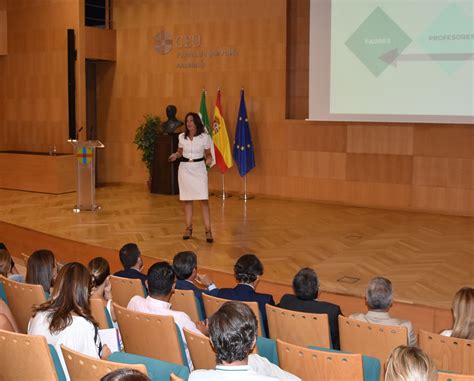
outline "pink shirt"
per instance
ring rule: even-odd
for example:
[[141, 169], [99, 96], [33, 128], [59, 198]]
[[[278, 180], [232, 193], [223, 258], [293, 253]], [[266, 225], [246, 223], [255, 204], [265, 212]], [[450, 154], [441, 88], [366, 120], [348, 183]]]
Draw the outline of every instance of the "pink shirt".
[[178, 326], [180, 330], [182, 339], [185, 344], [186, 355], [190, 369], [191, 371], [193, 367], [183, 331], [184, 327], [189, 330], [198, 334], [203, 335], [197, 328], [195, 324], [186, 313], [179, 311], [175, 311], [171, 309], [171, 304], [166, 302], [155, 299], [149, 296], [145, 298], [135, 295], [130, 301], [126, 309], [128, 309], [140, 312], [165, 316], [172, 316], [175, 322]]

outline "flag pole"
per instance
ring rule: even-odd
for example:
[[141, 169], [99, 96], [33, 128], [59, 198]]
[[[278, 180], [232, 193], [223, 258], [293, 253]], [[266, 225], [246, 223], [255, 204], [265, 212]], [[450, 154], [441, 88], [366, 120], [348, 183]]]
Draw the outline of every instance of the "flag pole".
[[225, 190], [225, 175], [223, 174], [221, 174], [222, 184], [222, 192], [218, 193], [217, 196], [223, 200], [224, 200], [231, 197], [231, 195], [226, 193]]
[[246, 201], [254, 198], [254, 196], [248, 194], [247, 191], [247, 175], [245, 175], [244, 178], [244, 195], [239, 198], [245, 201], [243, 202], [247, 202]]

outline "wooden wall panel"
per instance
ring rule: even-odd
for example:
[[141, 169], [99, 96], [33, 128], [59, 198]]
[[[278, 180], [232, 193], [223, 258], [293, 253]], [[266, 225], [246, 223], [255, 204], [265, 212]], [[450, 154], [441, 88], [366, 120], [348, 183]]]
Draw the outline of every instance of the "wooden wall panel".
[[430, 210], [438, 212], [442, 212], [452, 214], [474, 215], [474, 190], [470, 189], [465, 189], [441, 187], [413, 186], [412, 197], [412, 207], [422, 210]]
[[347, 151], [353, 153], [368, 153], [381, 154], [404, 155], [413, 155], [413, 125], [385, 125], [375, 124], [371, 125], [363, 124], [349, 124], [347, 130]]
[[108, 29], [102, 29], [94, 27], [84, 27], [85, 34], [86, 44], [85, 58], [90, 59], [116, 61], [116, 31]]
[[288, 24], [287, 43], [287, 72], [286, 113], [288, 119], [304, 119], [308, 117], [309, 107], [308, 101], [309, 87], [308, 89], [309, 75], [309, 8], [309, 0], [290, 0], [288, 3], [288, 11], [287, 20]]
[[344, 180], [346, 177], [346, 153], [303, 151], [288, 151], [288, 176], [293, 177], [300, 177], [324, 179], [335, 179]]
[[370, 206], [385, 207], [389, 205], [392, 208], [400, 208], [405, 209], [410, 207], [411, 201], [411, 186], [402, 184], [373, 183], [367, 182], [349, 182], [345, 184], [346, 194], [346, 203], [359, 205]]
[[474, 159], [474, 129], [472, 125], [416, 125], [414, 131], [414, 155], [425, 156], [459, 158], [465, 158]]
[[441, 187], [451, 188], [474, 189], [474, 159], [450, 158], [428, 157], [414, 156], [414, 162], [413, 185]]
[[7, 7], [6, 0], [0, 0], [0, 56], [5, 55], [7, 55], [8, 49], [7, 28]]
[[78, 28], [78, 0], [46, 0], [42, 1], [24, 0], [22, 1], [8, 1], [8, 23], [7, 27], [9, 44], [8, 55], [0, 59], [6, 63], [1, 67], [2, 83], [6, 90], [3, 100], [5, 112], [0, 113], [0, 123], [3, 123], [5, 130], [5, 145], [7, 149], [43, 152], [47, 152], [49, 145], [56, 145], [58, 152], [71, 152], [71, 148], [66, 141], [68, 137], [67, 102], [67, 43], [66, 28]]
[[389, 183], [398, 184], [411, 184], [412, 178], [413, 156], [393, 155], [367, 154], [358, 154], [348, 153], [346, 163], [346, 173], [347, 179], [352, 181], [371, 182]]
[[342, 123], [327, 122], [317, 123], [313, 122], [293, 121], [287, 121], [286, 126], [288, 130], [288, 149], [291, 150], [337, 152], [346, 152], [346, 144], [347, 126]]

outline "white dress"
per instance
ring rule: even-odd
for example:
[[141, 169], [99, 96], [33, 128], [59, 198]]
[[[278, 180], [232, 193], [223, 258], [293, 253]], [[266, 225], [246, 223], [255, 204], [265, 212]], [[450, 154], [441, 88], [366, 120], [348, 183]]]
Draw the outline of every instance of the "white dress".
[[[178, 177], [180, 200], [184, 201], [199, 200], [208, 200], [208, 178], [205, 160], [196, 162], [182, 162], [179, 164]], [[189, 159], [197, 159], [205, 157], [204, 150], [211, 149], [212, 141], [209, 135], [204, 132], [197, 136], [194, 136], [192, 140], [189, 137], [185, 140], [185, 133], [180, 133], [179, 138], [178, 147], [183, 149], [183, 157]]]

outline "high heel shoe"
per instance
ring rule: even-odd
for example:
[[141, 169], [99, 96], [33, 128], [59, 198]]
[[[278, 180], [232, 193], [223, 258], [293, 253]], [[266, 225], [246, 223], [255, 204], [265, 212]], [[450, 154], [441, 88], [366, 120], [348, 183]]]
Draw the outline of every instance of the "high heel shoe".
[[184, 233], [182, 238], [184, 239], [182, 240], [187, 240], [191, 238], [192, 234], [192, 225], [191, 225], [187, 227]]
[[206, 231], [206, 242], [209, 243], [213, 243], [214, 240], [213, 239], [212, 232], [210, 231]]

